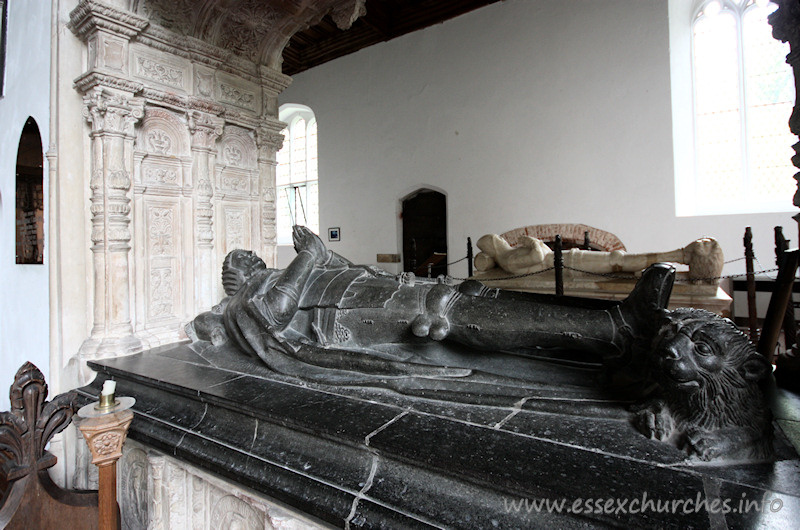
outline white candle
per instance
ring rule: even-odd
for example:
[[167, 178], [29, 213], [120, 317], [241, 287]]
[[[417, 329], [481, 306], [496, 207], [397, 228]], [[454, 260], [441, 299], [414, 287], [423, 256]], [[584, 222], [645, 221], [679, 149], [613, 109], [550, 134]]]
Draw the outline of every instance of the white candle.
[[101, 395], [113, 395], [115, 392], [116, 382], [112, 380], [106, 380], [103, 385], [101, 393]]

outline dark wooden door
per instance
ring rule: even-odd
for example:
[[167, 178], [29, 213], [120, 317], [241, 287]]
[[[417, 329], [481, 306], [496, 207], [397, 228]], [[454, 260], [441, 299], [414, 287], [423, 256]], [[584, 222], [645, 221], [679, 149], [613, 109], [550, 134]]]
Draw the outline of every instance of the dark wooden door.
[[428, 264], [431, 264], [430, 273], [432, 277], [447, 274], [447, 253], [446, 198], [444, 194], [429, 189], [421, 189], [404, 199], [402, 205], [404, 271], [413, 272], [419, 276], [428, 276]]

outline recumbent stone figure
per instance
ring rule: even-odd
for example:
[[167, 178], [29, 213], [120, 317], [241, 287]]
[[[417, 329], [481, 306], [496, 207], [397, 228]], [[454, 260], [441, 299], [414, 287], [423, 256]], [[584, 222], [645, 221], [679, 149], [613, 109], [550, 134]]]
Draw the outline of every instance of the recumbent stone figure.
[[[664, 396], [650, 401], [637, 415], [638, 428], [648, 436], [669, 442], [702, 459], [764, 459], [771, 454], [771, 421], [758, 385], [768, 372], [766, 362], [746, 340], [732, 353], [726, 343], [739, 332], [729, 322], [709, 312], [695, 313], [690, 326], [684, 310], [666, 311], [675, 272], [668, 264], [649, 266], [625, 302], [602, 304], [596, 301], [502, 291], [471, 280], [454, 287], [445, 280], [421, 280], [408, 273], [395, 276], [375, 268], [355, 265], [327, 249], [320, 239], [305, 227], [295, 226], [293, 236], [297, 256], [284, 271], [269, 269], [252, 251], [234, 250], [225, 259], [222, 276], [227, 297], [211, 311], [199, 315], [186, 329], [192, 339], [219, 345], [230, 344], [265, 363], [273, 372], [338, 385], [359, 368], [350, 363], [344, 352], [374, 353], [433, 342], [456, 343], [490, 355], [493, 351], [526, 348], [578, 350], [595, 354], [608, 368], [631, 372], [631, 377], [649, 376], [659, 384]], [[409, 366], [375, 357], [381, 376], [403, 375], [457, 374], [443, 358], [438, 368]], [[741, 388], [746, 388], [747, 399], [732, 405], [736, 410], [709, 409], [707, 400], [719, 400]], [[307, 347], [326, 350], [321, 357], [308, 358]]]

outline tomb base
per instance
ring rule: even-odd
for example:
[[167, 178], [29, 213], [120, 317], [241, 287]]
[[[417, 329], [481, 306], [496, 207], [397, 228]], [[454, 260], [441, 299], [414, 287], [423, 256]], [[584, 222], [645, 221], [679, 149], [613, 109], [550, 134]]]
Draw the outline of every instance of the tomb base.
[[[447, 395], [404, 392], [365, 386], [336, 386], [310, 383], [272, 373], [261, 365], [232, 351], [215, 357], [192, 350], [187, 344], [177, 344], [126, 357], [91, 362], [99, 377], [79, 391], [85, 403], [94, 400], [106, 378], [117, 380], [117, 395], [136, 397], [129, 444], [122, 462], [119, 499], [123, 511], [135, 526], [211, 528], [227, 527], [234, 519], [247, 528], [263, 528], [265, 520], [279, 529], [318, 524], [349, 528], [512, 528], [535, 527], [564, 528], [607, 527], [712, 528], [792, 527], [800, 515], [800, 460], [776, 422], [776, 462], [709, 466], [686, 460], [683, 453], [669, 445], [643, 437], [630, 425], [626, 402], [576, 390], [568, 385], [525, 389], [526, 395], [511, 402], [450, 401]], [[787, 433], [800, 425], [797, 399], [774, 413]]]

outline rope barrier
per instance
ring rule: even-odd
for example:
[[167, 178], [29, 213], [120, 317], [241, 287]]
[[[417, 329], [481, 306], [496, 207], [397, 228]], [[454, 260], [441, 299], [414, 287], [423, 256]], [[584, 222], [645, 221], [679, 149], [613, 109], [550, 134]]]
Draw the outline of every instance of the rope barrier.
[[[749, 276], [747, 272], [742, 273], [732, 274], [715, 277], [685, 279], [681, 278], [676, 279], [674, 283], [691, 283], [689, 284], [704, 282], [709, 283], [727, 279], [732, 279]], [[583, 270], [567, 266], [562, 269], [588, 275], [620, 280], [629, 280], [633, 278], [628, 275], [621, 275], [617, 273], [603, 273]], [[481, 283], [518, 279], [538, 275], [555, 270], [555, 267], [550, 267], [542, 270], [523, 274], [513, 275], [495, 278], [480, 278]], [[756, 256], [754, 258], [761, 270], [752, 272], [753, 276], [776, 272], [780, 269], [778, 267], [765, 269]], [[468, 259], [468, 256], [446, 264], [449, 266], [453, 265]], [[728, 264], [744, 260], [746, 258], [742, 257], [723, 262]], [[465, 281], [471, 278], [450, 277], [454, 280], [459, 281]]]
[[448, 266], [456, 264], [469, 258], [466, 256], [462, 258], [452, 262], [447, 263], [446, 265]]

